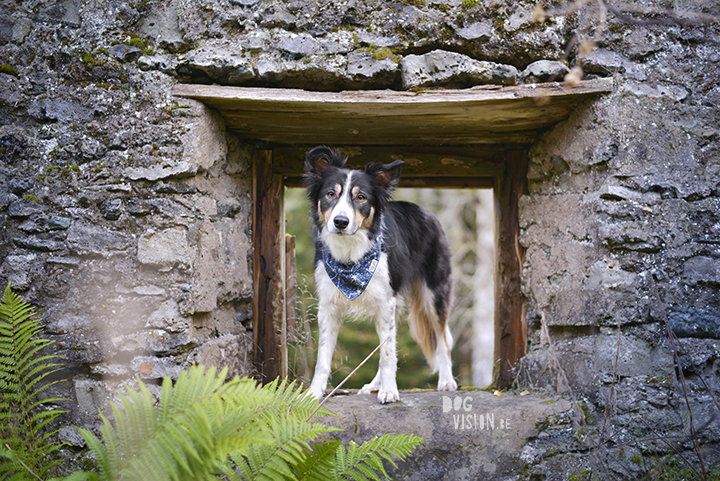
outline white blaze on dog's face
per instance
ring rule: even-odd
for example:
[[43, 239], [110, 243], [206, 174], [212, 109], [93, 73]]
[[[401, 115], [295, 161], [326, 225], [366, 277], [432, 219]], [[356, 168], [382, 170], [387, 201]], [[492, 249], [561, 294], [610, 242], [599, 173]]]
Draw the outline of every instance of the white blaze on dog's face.
[[362, 229], [367, 230], [372, 224], [375, 210], [372, 205], [370, 195], [371, 190], [368, 181], [362, 173], [350, 171], [352, 172], [339, 172], [337, 177], [326, 182], [321, 196], [318, 201], [318, 211], [327, 232], [335, 234], [352, 236]]

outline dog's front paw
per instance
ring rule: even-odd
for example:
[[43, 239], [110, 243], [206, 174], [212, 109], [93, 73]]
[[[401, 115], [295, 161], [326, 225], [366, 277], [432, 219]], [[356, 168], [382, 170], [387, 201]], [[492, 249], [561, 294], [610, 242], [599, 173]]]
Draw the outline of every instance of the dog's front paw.
[[365, 384], [358, 392], [358, 394], [371, 394], [374, 390], [375, 392], [379, 391], [379, 384], [374, 382], [370, 382], [372, 383]]
[[455, 380], [451, 378], [450, 380], [440, 382], [439, 381], [437, 390], [440, 391], [456, 391], [457, 389], [457, 384]]
[[385, 404], [399, 401], [399, 393], [397, 389], [383, 389], [381, 388], [378, 393], [378, 398], [379, 402]]
[[306, 396], [311, 396], [315, 398], [316, 400], [320, 401], [323, 397], [324, 391], [323, 389], [315, 388], [311, 386], [306, 392]]

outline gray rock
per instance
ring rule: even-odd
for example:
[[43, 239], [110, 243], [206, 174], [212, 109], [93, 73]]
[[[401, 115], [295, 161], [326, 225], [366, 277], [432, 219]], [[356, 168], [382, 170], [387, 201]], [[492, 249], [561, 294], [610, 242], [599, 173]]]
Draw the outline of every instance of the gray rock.
[[34, 261], [37, 257], [34, 253], [27, 255], [8, 255], [0, 266], [0, 276], [4, 277], [7, 281], [11, 283], [13, 289], [24, 290], [28, 288], [30, 284], [30, 270]]
[[490, 21], [484, 21], [482, 22], [478, 22], [462, 28], [457, 31], [458, 36], [466, 40], [488, 40], [494, 35], [494, 29]]
[[105, 200], [99, 205], [99, 209], [104, 218], [108, 220], [114, 221], [119, 219], [122, 214], [123, 210], [123, 200], [120, 198], [111, 198]]
[[631, 284], [638, 274], [622, 270], [617, 261], [613, 260], [601, 260], [592, 265], [589, 270], [584, 287], [588, 289], [603, 289], [614, 288], [623, 285]]
[[69, 228], [66, 243], [71, 250], [78, 254], [97, 254], [106, 255], [112, 253], [112, 251], [119, 251], [127, 249], [131, 244], [131, 236], [81, 221], [80, 221], [75, 223]]
[[182, 31], [180, 29], [178, 19], [178, 11], [175, 2], [170, 2], [166, 4], [151, 4], [149, 13], [143, 17], [139, 25], [139, 32], [142, 37], [154, 39], [157, 45], [167, 48], [171, 51], [179, 51], [185, 44]]
[[75, 379], [74, 384], [75, 395], [80, 413], [93, 419], [97, 418], [99, 410], [106, 406], [108, 393], [105, 384], [101, 382], [88, 379]]
[[411, 480], [444, 479], [465, 480], [488, 479], [515, 479], [521, 471], [520, 453], [524, 445], [539, 434], [539, 428], [550, 420], [571, 410], [571, 404], [565, 400], [549, 398], [536, 394], [521, 396], [505, 393], [501, 396], [481, 391], [460, 391], [448, 393], [429, 391], [400, 391], [400, 402], [388, 405], [379, 405], [375, 394], [361, 395], [354, 393], [329, 399], [324, 407], [339, 417], [322, 418], [323, 422], [344, 430], [332, 435], [344, 441], [354, 440], [360, 443], [387, 433], [411, 433], [421, 437], [425, 443], [413, 451], [409, 460], [395, 468], [389, 467], [390, 478]]
[[4, 209], [14, 202], [18, 200], [17, 196], [11, 193], [3, 192], [4, 193], [0, 193], [0, 210]]
[[183, 365], [170, 358], [146, 356], [140, 356], [132, 359], [130, 366], [133, 372], [140, 375], [144, 379], [161, 379], [168, 376], [173, 379], [177, 379], [183, 369]]
[[61, 23], [72, 27], [79, 28], [81, 23], [79, 12], [80, 1], [76, 0], [52, 0], [43, 3], [37, 14], [38, 20], [51, 23]]
[[346, 50], [344, 46], [338, 42], [332, 41], [320, 41], [308, 34], [302, 33], [303, 34], [294, 35], [283, 38], [274, 46], [281, 51], [294, 55], [298, 59], [306, 56], [332, 54], [342, 52]]
[[42, 99], [33, 104], [28, 111], [30, 115], [40, 120], [49, 120], [63, 122], [84, 121], [88, 121], [92, 118], [93, 114], [92, 110], [81, 105], [73, 100], [63, 99]]
[[720, 312], [712, 308], [700, 309], [678, 306], [674, 306], [668, 316], [668, 320], [672, 330], [679, 337], [691, 337], [720, 339]]
[[599, 236], [604, 245], [612, 249], [646, 252], [656, 252], [661, 249], [663, 242], [661, 237], [650, 229], [632, 221], [623, 223], [600, 225], [598, 232]]
[[58, 251], [67, 248], [63, 242], [46, 239], [39, 239], [32, 237], [29, 238], [14, 238], [13, 241], [18, 246], [25, 248], [42, 251]]
[[565, 75], [569, 72], [569, 68], [563, 63], [558, 61], [544, 60], [540, 60], [530, 64], [522, 73], [520, 76], [523, 82], [530, 83], [536, 83], [554, 81], [562, 81]]
[[17, 195], [21, 195], [33, 188], [35, 182], [34, 178], [30, 177], [22, 177], [18, 176], [11, 179], [8, 184], [9, 189], [12, 193]]
[[688, 284], [693, 285], [703, 284], [714, 285], [720, 284], [720, 259], [706, 256], [695, 256], [684, 262], [683, 269], [683, 278]]
[[184, 184], [172, 183], [165, 183], [161, 181], [154, 185], [152, 189], [154, 192], [162, 194], [188, 194], [197, 193], [198, 189], [192, 186]]
[[68, 266], [78, 266], [80, 263], [80, 259], [73, 257], [68, 257], [52, 256], [47, 259], [47, 263], [63, 265]]
[[52, 217], [48, 218], [38, 218], [35, 222], [43, 226], [48, 230], [63, 230], [69, 228], [72, 222], [71, 218], [57, 217]]
[[130, 46], [123, 44], [117, 44], [110, 47], [108, 51], [110, 55], [117, 58], [122, 61], [130, 61], [137, 60], [140, 56], [143, 50], [136, 46]]
[[403, 87], [407, 89], [435, 86], [461, 87], [470, 87], [475, 85], [488, 84], [511, 85], [515, 83], [518, 73], [515, 67], [507, 65], [475, 60], [462, 54], [440, 50], [436, 50], [424, 55], [408, 55], [400, 61]]
[[625, 57], [618, 53], [602, 48], [597, 48], [588, 53], [582, 60], [582, 67], [585, 72], [606, 75], [610, 75], [614, 73], [620, 73], [624, 72], [629, 61]]
[[266, 82], [270, 85], [281, 85], [288, 88], [302, 88], [310, 90], [327, 89], [334, 89], [339, 85], [343, 85], [347, 78], [347, 58], [341, 55], [329, 55], [309, 56], [298, 61], [288, 60], [276, 53], [274, 54], [260, 54], [256, 66], [259, 81]]
[[127, 168], [124, 172], [125, 176], [132, 180], [144, 180], [155, 181], [168, 178], [176, 178], [189, 177], [197, 174], [197, 165], [191, 165], [188, 161], [181, 160], [179, 161], [166, 161], [161, 164], [148, 167], [134, 167]]
[[129, 213], [134, 216], [142, 216], [149, 215], [153, 210], [153, 205], [141, 199], [137, 198], [130, 198], [127, 202], [126, 208]]
[[527, 10], [515, 4], [514, 12], [507, 20], [504, 24], [503, 27], [506, 32], [513, 32], [518, 30], [529, 25], [532, 19], [532, 14]]
[[171, 300], [167, 300], [161, 304], [157, 310], [150, 314], [144, 327], [148, 328], [163, 329], [169, 332], [184, 332], [190, 327], [192, 323], [191, 319], [184, 318], [180, 312], [177, 302]]
[[347, 70], [349, 75], [352, 79], [362, 83], [366, 88], [371, 80], [374, 85], [384, 87], [388, 87], [392, 85], [399, 76], [400, 69], [398, 64], [392, 58], [375, 59], [370, 52], [351, 52], [348, 56], [348, 63]]
[[260, 25], [265, 28], [270, 29], [276, 29], [291, 30], [295, 29], [297, 22], [297, 17], [290, 12], [283, 4], [275, 4], [270, 11], [263, 14], [260, 20]]
[[44, 206], [35, 202], [33, 202], [22, 200], [18, 200], [9, 204], [8, 209], [8, 215], [11, 217], [29, 217], [33, 215], [38, 214], [45, 212], [48, 209]]
[[380, 35], [374, 32], [369, 32], [361, 30], [356, 33], [358, 43], [366, 45], [372, 45], [376, 47], [395, 47], [400, 45], [401, 43], [398, 37], [394, 36], [386, 36]]
[[58, 437], [61, 442], [69, 444], [78, 448], [83, 448], [86, 444], [85, 440], [76, 427], [72, 426], [67, 426], [61, 428], [58, 432]]
[[168, 74], [175, 75], [177, 74], [177, 68], [179, 63], [176, 57], [171, 55], [156, 54], [154, 55], [144, 55], [138, 58], [138, 64], [142, 70], [157, 70]]
[[238, 44], [219, 43], [208, 45], [194, 51], [185, 61], [180, 64], [178, 68], [188, 70], [192, 73], [200, 71], [212, 79], [221, 81], [228, 84], [238, 84], [255, 76], [254, 70], [248, 59], [242, 54], [242, 50]]
[[231, 335], [223, 335], [223, 336], [209, 340], [197, 348], [189, 355], [188, 360], [193, 363], [209, 366], [215, 366], [219, 369], [223, 367], [227, 367], [229, 372], [228, 376], [245, 376], [251, 374], [247, 368], [247, 353], [244, 353], [241, 348], [241, 336]]
[[187, 266], [191, 266], [195, 257], [195, 250], [189, 246], [185, 229], [179, 227], [175, 227], [155, 233], [150, 233], [142, 236], [138, 241], [138, 260], [143, 264], [147, 264], [164, 267], [170, 267], [177, 263]]

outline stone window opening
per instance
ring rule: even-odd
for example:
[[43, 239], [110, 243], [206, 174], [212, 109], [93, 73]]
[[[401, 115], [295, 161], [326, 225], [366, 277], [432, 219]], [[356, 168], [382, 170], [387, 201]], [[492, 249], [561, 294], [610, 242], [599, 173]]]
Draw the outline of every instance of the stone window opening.
[[492, 188], [494, 208], [494, 330], [495, 337], [493, 384], [499, 388], [509, 388], [513, 382], [513, 369], [527, 349], [527, 330], [520, 278], [525, 253], [519, 243], [519, 200], [526, 188], [529, 149], [539, 136], [557, 123], [566, 119], [578, 103], [585, 99], [612, 90], [612, 78], [582, 81], [578, 87], [566, 87], [560, 83], [534, 84], [508, 87], [490, 86], [458, 90], [430, 90], [418, 92], [377, 91], [313, 92], [300, 90], [232, 87], [180, 84], [175, 87], [175, 95], [195, 99], [218, 111], [224, 118], [228, 130], [260, 147], [253, 152], [253, 299], [254, 366], [258, 380], [265, 383], [288, 373], [284, 198], [285, 186], [299, 186], [305, 150], [315, 145], [326, 144], [343, 150], [350, 158], [348, 166], [361, 165], [372, 159], [406, 159], [402, 182], [419, 187]]

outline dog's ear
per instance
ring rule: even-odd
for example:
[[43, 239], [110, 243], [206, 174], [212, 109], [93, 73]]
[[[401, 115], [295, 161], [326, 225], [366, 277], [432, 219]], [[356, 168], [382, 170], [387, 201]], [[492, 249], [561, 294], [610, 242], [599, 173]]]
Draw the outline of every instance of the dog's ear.
[[347, 160], [346, 158], [343, 158], [339, 151], [330, 148], [326, 146], [317, 146], [306, 153], [304, 166], [306, 174], [317, 177], [322, 177], [330, 166], [339, 168], [343, 167]]
[[397, 160], [389, 164], [373, 163], [366, 164], [365, 172], [369, 175], [373, 177], [374, 181], [381, 187], [391, 192], [396, 188], [399, 183], [401, 172], [401, 167], [404, 162], [401, 160]]

